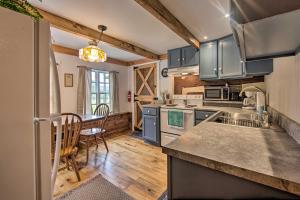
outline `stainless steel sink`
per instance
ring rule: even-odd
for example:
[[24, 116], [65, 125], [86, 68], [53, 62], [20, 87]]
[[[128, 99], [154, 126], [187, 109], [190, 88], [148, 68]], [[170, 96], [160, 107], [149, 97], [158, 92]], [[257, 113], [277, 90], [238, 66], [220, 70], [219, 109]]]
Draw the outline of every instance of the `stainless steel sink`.
[[263, 127], [263, 123], [262, 120], [259, 115], [255, 114], [236, 113], [222, 112], [220, 112], [215, 116], [208, 121], [219, 123], [228, 124], [233, 125], [250, 127], [261, 128]]

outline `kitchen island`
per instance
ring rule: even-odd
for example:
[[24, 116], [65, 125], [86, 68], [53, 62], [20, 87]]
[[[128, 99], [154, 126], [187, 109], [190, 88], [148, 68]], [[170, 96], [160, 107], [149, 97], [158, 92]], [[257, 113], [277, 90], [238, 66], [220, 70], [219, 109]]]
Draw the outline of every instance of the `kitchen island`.
[[[163, 147], [163, 152], [168, 155], [168, 199], [214, 198], [228, 198], [232, 199], [241, 198], [277, 198], [292, 199], [299, 198], [300, 192], [300, 145], [282, 129], [273, 124], [270, 129], [254, 128], [229, 125], [212, 122], [207, 120], [192, 128], [179, 138]], [[220, 108], [218, 110], [238, 112], [249, 112], [240, 109], [226, 108]]]

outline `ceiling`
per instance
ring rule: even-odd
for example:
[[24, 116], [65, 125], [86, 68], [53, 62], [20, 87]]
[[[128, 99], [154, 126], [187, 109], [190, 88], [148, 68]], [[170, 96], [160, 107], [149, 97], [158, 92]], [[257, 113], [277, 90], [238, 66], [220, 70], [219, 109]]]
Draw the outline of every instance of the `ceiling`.
[[[184, 40], [144, 9], [137, 3], [133, 0], [43, 0], [42, 3], [37, 0], [27, 0], [33, 5], [96, 30], [98, 25], [101, 24], [108, 26], [108, 30], [105, 33], [133, 44], [158, 54], [164, 54], [170, 49], [189, 45]], [[207, 36], [209, 40], [224, 36], [231, 33], [228, 19], [223, 16], [228, 12], [229, 6], [228, 0], [160, 0], [170, 12], [182, 22], [200, 41], [204, 41], [203, 37]], [[56, 43], [72, 48], [81, 48], [87, 45], [88, 40], [72, 34], [53, 28], [52, 29], [52, 36]], [[107, 52], [109, 57], [130, 61], [142, 58], [142, 57], [123, 51], [104, 43], [100, 45]]]

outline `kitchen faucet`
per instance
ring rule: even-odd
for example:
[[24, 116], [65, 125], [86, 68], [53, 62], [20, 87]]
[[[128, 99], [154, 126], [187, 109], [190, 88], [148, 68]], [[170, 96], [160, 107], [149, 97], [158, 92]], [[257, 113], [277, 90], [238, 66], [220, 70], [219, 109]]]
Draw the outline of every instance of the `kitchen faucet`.
[[240, 93], [239, 96], [241, 97], [243, 92], [249, 91], [250, 92], [260, 92], [262, 93], [264, 97], [264, 101], [265, 103], [263, 113], [261, 114], [260, 115], [262, 119], [262, 125], [264, 128], [268, 128], [270, 127], [269, 118], [269, 114], [266, 109], [266, 95], [264, 91], [263, 91], [259, 88], [255, 86], [249, 86], [244, 88], [243, 88]]

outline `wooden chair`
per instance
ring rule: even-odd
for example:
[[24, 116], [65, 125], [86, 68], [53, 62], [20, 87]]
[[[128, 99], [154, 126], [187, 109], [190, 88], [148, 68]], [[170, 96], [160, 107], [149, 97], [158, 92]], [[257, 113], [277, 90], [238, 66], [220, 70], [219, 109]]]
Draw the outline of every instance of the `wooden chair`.
[[[70, 113], [63, 113], [61, 114], [62, 116], [64, 121], [62, 129], [62, 136], [61, 145], [60, 158], [62, 161], [63, 159], [66, 164], [66, 168], [70, 169], [69, 164], [71, 164], [73, 169], [74, 169], [78, 180], [79, 181], [81, 180], [76, 162], [75, 157], [78, 151], [78, 146], [77, 148], [80, 133], [82, 126], [82, 120], [80, 116], [76, 114]], [[56, 128], [52, 121], [51, 126], [51, 133], [52, 155], [52, 159], [54, 159], [55, 144], [56, 136], [55, 132]]]
[[95, 115], [103, 116], [103, 119], [98, 121], [97, 128], [82, 130], [80, 134], [80, 143], [86, 146], [86, 164], [88, 163], [89, 157], [89, 147], [93, 141], [95, 141], [96, 147], [97, 150], [98, 148], [98, 142], [97, 140], [99, 136], [102, 140], [104, 144], [107, 151], [108, 153], [108, 147], [104, 137], [104, 135], [106, 131], [104, 128], [105, 127], [105, 123], [109, 114], [109, 106], [106, 104], [99, 104], [96, 108], [94, 112], [94, 116]]

